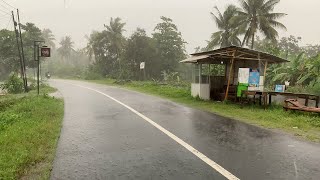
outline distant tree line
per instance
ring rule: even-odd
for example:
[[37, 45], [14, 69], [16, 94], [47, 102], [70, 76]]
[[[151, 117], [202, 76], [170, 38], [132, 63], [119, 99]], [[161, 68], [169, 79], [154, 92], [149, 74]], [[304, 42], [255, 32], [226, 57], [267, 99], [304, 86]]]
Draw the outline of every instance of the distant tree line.
[[109, 23], [104, 25], [105, 29], [100, 32], [96, 31], [92, 32], [88, 39], [88, 43], [85, 49], [90, 58], [93, 59], [93, 63], [89, 67], [87, 74], [87, 78], [107, 77], [119, 79], [129, 79], [136, 80], [143, 79], [143, 70], [140, 70], [140, 63], [145, 61], [145, 71], [147, 79], [160, 79], [162, 78], [161, 74], [169, 73], [173, 73], [180, 70], [179, 67], [179, 61], [186, 57], [185, 44], [181, 34], [171, 18], [161, 17], [161, 22], [156, 25], [151, 36], [148, 36], [145, 30], [141, 28], [136, 29], [129, 38], [124, 37], [123, 33], [125, 30], [125, 23], [118, 17], [116, 18], [111, 18]]
[[[89, 64], [89, 60], [87, 56], [84, 51], [80, 50], [74, 50], [72, 41], [70, 36], [63, 37], [58, 45], [60, 45], [57, 49], [55, 42], [55, 37], [50, 29], [44, 29], [42, 30], [33, 23], [22, 24], [22, 37], [24, 45], [24, 51], [26, 62], [26, 66], [29, 78], [31, 78], [33, 74], [32, 69], [36, 68], [37, 64], [34, 60], [34, 41], [45, 41], [44, 45], [50, 47], [52, 51], [51, 58], [42, 59], [41, 62], [43, 74], [47, 71], [51, 71], [55, 74], [66, 75], [71, 77], [75, 77], [76, 75], [80, 75], [80, 71]], [[14, 72], [19, 75], [19, 70], [20, 66], [19, 61], [19, 55], [16, 42], [15, 35], [14, 31], [6, 29], [0, 29], [0, 80], [6, 79], [10, 73]]]

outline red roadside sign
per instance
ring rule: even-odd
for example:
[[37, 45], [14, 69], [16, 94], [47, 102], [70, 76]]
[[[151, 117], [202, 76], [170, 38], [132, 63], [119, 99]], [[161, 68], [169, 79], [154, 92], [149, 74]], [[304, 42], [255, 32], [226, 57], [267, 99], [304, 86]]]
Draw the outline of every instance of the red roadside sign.
[[50, 48], [46, 47], [41, 47], [41, 57], [50, 57], [51, 55], [51, 53]]

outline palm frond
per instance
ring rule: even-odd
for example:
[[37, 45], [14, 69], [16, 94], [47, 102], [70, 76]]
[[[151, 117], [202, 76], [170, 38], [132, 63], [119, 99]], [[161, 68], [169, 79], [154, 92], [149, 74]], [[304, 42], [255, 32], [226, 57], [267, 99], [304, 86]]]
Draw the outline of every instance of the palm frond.
[[276, 5], [281, 1], [279, 0], [268, 0], [268, 1], [264, 3], [264, 5], [260, 8], [267, 12], [274, 10], [275, 5]]
[[266, 13], [262, 15], [270, 20], [274, 20], [287, 16], [287, 14], [283, 13]]
[[284, 29], [282, 30], [287, 30], [286, 26], [283, 24], [277, 21], [271, 20], [269, 20], [269, 24], [274, 27], [277, 28]]
[[211, 13], [212, 17], [216, 24], [219, 29], [223, 28], [223, 19], [219, 19], [215, 14], [211, 12], [210, 15]]
[[240, 5], [245, 11], [249, 12], [250, 11], [250, 7], [247, 1], [249, 0], [239, 0]]

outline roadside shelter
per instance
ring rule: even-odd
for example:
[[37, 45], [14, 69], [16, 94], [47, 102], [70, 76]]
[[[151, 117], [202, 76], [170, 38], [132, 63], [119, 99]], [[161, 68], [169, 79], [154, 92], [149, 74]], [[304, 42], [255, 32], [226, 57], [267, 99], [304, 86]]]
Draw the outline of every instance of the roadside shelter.
[[[249, 85], [248, 89], [264, 91], [266, 72], [268, 65], [278, 63], [288, 62], [287, 60], [262, 52], [240, 47], [231, 46], [210, 51], [191, 54], [190, 58], [180, 61], [182, 63], [189, 63], [194, 64], [193, 74], [193, 78], [191, 86], [191, 92], [193, 97], [199, 96], [201, 99], [208, 100], [212, 99], [217, 100], [227, 100], [236, 98], [238, 89], [242, 78], [242, 73], [248, 71], [258, 74], [258, 84], [253, 87]], [[217, 72], [217, 74], [212, 74], [213, 70]]]

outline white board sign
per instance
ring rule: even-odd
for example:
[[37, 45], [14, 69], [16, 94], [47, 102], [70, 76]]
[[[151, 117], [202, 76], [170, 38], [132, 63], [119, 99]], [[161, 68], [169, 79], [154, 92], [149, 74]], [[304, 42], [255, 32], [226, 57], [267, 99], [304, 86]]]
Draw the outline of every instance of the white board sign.
[[145, 62], [141, 62], [140, 65], [140, 69], [145, 69]]
[[238, 82], [241, 83], [247, 83], [249, 82], [249, 78], [250, 70], [249, 68], [239, 68], [238, 78]]

